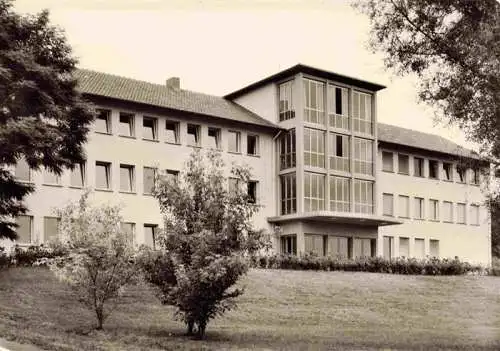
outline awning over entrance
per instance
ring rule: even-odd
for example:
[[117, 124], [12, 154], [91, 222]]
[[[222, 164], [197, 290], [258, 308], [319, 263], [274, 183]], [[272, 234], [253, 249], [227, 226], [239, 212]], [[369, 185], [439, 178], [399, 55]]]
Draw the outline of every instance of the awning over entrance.
[[403, 221], [390, 217], [380, 216], [358, 213], [343, 213], [327, 211], [318, 211], [314, 212], [309, 212], [301, 214], [295, 214], [270, 217], [267, 218], [268, 222], [273, 223], [279, 223], [300, 220], [309, 220], [334, 223], [351, 224], [371, 226], [382, 226], [403, 224]]

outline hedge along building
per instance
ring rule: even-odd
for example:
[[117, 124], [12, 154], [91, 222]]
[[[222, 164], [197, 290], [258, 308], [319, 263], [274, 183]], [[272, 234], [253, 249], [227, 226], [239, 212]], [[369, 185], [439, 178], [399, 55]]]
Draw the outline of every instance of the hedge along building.
[[179, 79], [174, 77], [161, 85], [85, 70], [78, 70], [79, 88], [86, 97], [97, 105], [99, 112], [86, 146], [87, 163], [58, 177], [42, 170], [33, 173], [21, 159], [14, 170], [19, 179], [35, 183], [37, 191], [26, 199], [30, 213], [19, 218], [19, 244], [42, 243], [57, 235], [57, 220], [51, 210], [79, 197], [85, 187], [94, 187], [96, 200], [123, 203], [124, 226], [136, 244], [154, 245], [155, 232], [162, 222], [158, 204], [151, 194], [155, 172], [161, 170], [175, 177], [192, 150], [213, 148], [221, 151], [229, 170], [231, 162], [250, 165], [254, 177], [247, 187], [249, 193], [262, 207], [254, 219], [256, 227], [278, 232], [273, 242], [276, 252], [298, 254], [312, 251], [320, 255], [407, 257], [423, 257], [427, 255], [442, 257], [458, 256], [472, 262], [490, 264], [490, 231], [489, 214], [479, 185], [482, 181], [477, 162], [467, 169], [463, 167], [463, 160], [478, 161], [477, 155], [441, 137], [377, 123], [377, 92], [384, 86], [303, 65], [297, 65], [222, 97], [211, 96], [181, 89]]

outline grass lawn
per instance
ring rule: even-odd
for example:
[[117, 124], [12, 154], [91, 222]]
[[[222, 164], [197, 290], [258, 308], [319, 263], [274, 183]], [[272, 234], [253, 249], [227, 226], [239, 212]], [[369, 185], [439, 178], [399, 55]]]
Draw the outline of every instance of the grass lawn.
[[210, 323], [207, 329], [207, 339], [201, 342], [183, 336], [184, 326], [172, 319], [174, 309], [161, 305], [146, 286], [138, 286], [128, 291], [123, 302], [106, 322], [102, 332], [91, 330], [95, 317], [73, 299], [65, 286], [57, 282], [50, 271], [42, 268], [17, 268], [0, 272], [0, 336], [23, 343], [31, 343], [50, 350], [168, 350], [273, 349], [293, 350], [342, 349], [427, 349], [500, 350], [500, 277], [438, 277], [406, 276], [360, 273], [269, 270], [252, 270], [242, 283], [246, 288], [245, 294], [239, 298], [239, 308]]

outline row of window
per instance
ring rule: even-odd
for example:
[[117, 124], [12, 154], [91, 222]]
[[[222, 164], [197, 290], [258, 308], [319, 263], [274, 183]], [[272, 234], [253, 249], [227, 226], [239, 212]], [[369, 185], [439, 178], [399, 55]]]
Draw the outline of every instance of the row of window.
[[[410, 218], [422, 220], [426, 219], [433, 221], [438, 221], [442, 220], [443, 222], [463, 224], [480, 225], [480, 206], [476, 204], [469, 204], [469, 216], [466, 215], [466, 203], [456, 203], [456, 208], [454, 212], [454, 202], [446, 201], [442, 201], [441, 209], [439, 205], [439, 200], [433, 199], [428, 199], [428, 209], [426, 209], [425, 203], [425, 199], [420, 197], [413, 197], [413, 206], [412, 217], [410, 214], [410, 197], [405, 195], [398, 195], [397, 199], [393, 194], [383, 193], [383, 215], [388, 216], [397, 216], [403, 218]], [[396, 199], [397, 201], [395, 206]]]
[[[410, 238], [406, 237], [399, 237], [399, 257], [412, 257], [420, 259], [424, 258], [427, 256], [435, 257], [439, 257], [439, 240], [433, 239], [429, 239], [429, 252], [430, 253], [426, 254], [425, 243], [425, 238], [414, 238], [414, 242], [413, 249], [410, 256]], [[389, 259], [395, 257], [395, 245], [393, 236], [383, 236], [383, 257]]]
[[[135, 137], [135, 114], [120, 112], [119, 117], [119, 125], [118, 132], [120, 136], [129, 137]], [[142, 120], [142, 138], [146, 140], [159, 141], [158, 125], [159, 119], [155, 117], [150, 117], [144, 116]], [[112, 134], [111, 115], [111, 110], [99, 110], [95, 123], [95, 131], [99, 133]], [[166, 120], [164, 134], [165, 138], [165, 142], [180, 145], [180, 122], [176, 121]], [[187, 124], [186, 142], [187, 146], [202, 147], [201, 126], [196, 124]], [[209, 127], [203, 145], [210, 148], [221, 150], [222, 146], [221, 137], [222, 133], [221, 128]], [[228, 141], [228, 152], [241, 153], [241, 133], [237, 131], [233, 131], [229, 130], [227, 135]], [[247, 137], [247, 155], [259, 155], [259, 139], [258, 135], [249, 135]]]
[[[413, 175], [417, 177], [427, 177], [431, 179], [439, 179], [452, 182], [455, 181], [461, 183], [468, 183], [475, 185], [479, 185], [480, 181], [478, 169], [470, 169], [470, 177], [468, 177], [468, 169], [463, 166], [449, 162], [441, 162], [442, 166], [441, 166], [439, 161], [430, 159], [427, 160], [421, 157], [413, 156]], [[410, 174], [410, 156], [405, 154], [382, 151], [382, 170], [386, 172], [395, 172], [394, 159], [397, 156], [397, 171], [399, 174], [408, 175]], [[428, 165], [427, 170], [427, 174], [425, 174], [425, 164], [426, 160]]]

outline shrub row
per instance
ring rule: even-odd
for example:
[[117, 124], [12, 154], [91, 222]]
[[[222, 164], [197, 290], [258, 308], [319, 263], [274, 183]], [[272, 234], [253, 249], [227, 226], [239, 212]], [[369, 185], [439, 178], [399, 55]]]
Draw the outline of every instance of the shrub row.
[[389, 260], [379, 257], [365, 257], [353, 259], [306, 254], [301, 256], [291, 255], [273, 255], [259, 256], [252, 258], [254, 268], [275, 269], [306, 270], [340, 271], [359, 272], [388, 273], [393, 274], [420, 275], [460, 275], [472, 273], [477, 274], [483, 274], [488, 272], [484, 267], [477, 265], [472, 265], [457, 258], [453, 259], [425, 258], [427, 259], [403, 258], [397, 258]]
[[19, 266], [46, 265], [47, 260], [67, 254], [67, 252], [62, 248], [57, 247], [51, 248], [45, 247], [42, 245], [33, 245], [26, 248], [16, 246], [9, 255], [4, 248], [0, 246], [0, 268], [4, 267]]

